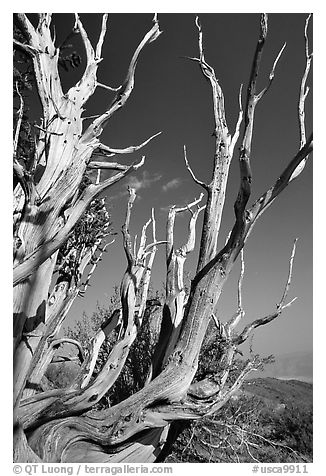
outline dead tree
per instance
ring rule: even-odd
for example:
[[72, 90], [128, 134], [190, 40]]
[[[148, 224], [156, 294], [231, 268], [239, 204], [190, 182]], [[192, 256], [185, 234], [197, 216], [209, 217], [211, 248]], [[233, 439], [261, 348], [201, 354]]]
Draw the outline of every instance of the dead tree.
[[[81, 277], [87, 265], [96, 266], [98, 250], [105, 234], [98, 235], [96, 241], [84, 243], [77, 249], [73, 242], [67, 248], [63, 259], [59, 259], [59, 250], [68, 242], [78, 221], [85, 212], [91, 214], [90, 205], [100, 193], [142, 165], [144, 160], [129, 166], [109, 161], [112, 155], [132, 152], [144, 146], [152, 137], [140, 145], [117, 151], [100, 141], [101, 132], [114, 113], [124, 106], [133, 89], [136, 65], [143, 49], [160, 35], [157, 17], [134, 53], [124, 83], [115, 90], [115, 97], [108, 109], [95, 118], [87, 128], [83, 128], [82, 108], [99, 85], [96, 76], [106, 29], [107, 15], [103, 15], [98, 43], [93, 47], [77, 14], [74, 31], [80, 34], [86, 50], [87, 65], [80, 81], [64, 94], [58, 72], [59, 49], [55, 45], [50, 14], [39, 14], [36, 28], [25, 14], [18, 14], [16, 18], [25, 40], [15, 42], [15, 46], [30, 56], [33, 64], [38, 91], [43, 111], [32, 169], [26, 170], [16, 152], [21, 120], [17, 121], [14, 143], [14, 172], [18, 182], [14, 194], [14, 459], [23, 462], [155, 462], [171, 436], [171, 423], [186, 420], [195, 420], [212, 414], [222, 407], [258, 362], [250, 362], [231, 385], [228, 380], [229, 372], [238, 347], [248, 339], [254, 329], [274, 320], [289, 304], [286, 299], [291, 280], [295, 244], [289, 261], [290, 265], [283, 296], [273, 313], [253, 322], [241, 331], [236, 331], [244, 314], [241, 297], [242, 269], [239, 281], [237, 313], [229, 320], [220, 321], [214, 314], [222, 289], [257, 220], [288, 185], [300, 175], [312, 149], [312, 137], [306, 138], [304, 106], [308, 91], [306, 83], [312, 56], [308, 48], [308, 17], [305, 28], [306, 50], [306, 68], [302, 77], [298, 107], [300, 143], [297, 151], [277, 180], [260, 198], [250, 205], [251, 181], [250, 156], [256, 106], [271, 86], [281, 50], [274, 63], [265, 88], [257, 93], [256, 83], [267, 33], [267, 15], [261, 15], [259, 37], [253, 60], [244, 108], [242, 104], [242, 86], [239, 95], [239, 117], [234, 134], [229, 132], [225, 116], [223, 93], [213, 69], [204, 57], [202, 28], [197, 17], [199, 56], [190, 60], [197, 63], [211, 87], [214, 110], [215, 151], [211, 181], [206, 184], [194, 176], [184, 148], [185, 163], [194, 181], [206, 194], [206, 204], [202, 206], [204, 194], [185, 207], [172, 207], [167, 219], [166, 254], [166, 294], [159, 337], [146, 383], [141, 390], [112, 407], [100, 411], [93, 408], [115, 383], [125, 363], [130, 348], [142, 324], [153, 262], [159, 242], [156, 237], [154, 212], [143, 228], [138, 248], [130, 236], [129, 225], [136, 191], [130, 189], [123, 235], [127, 266], [121, 285], [121, 305], [95, 334], [86, 353], [78, 375], [67, 389], [48, 389], [44, 383], [44, 374], [59, 344], [58, 332], [74, 299], [81, 290]], [[219, 250], [217, 245], [229, 168], [238, 139], [240, 143], [239, 163], [240, 179], [238, 195], [234, 205], [235, 221], [225, 245]], [[219, 374], [194, 383], [200, 349], [211, 318], [217, 323], [222, 351]], [[195, 249], [197, 217], [202, 209], [204, 214], [197, 269], [188, 296], [185, 291], [183, 269], [187, 255]], [[177, 250], [174, 245], [174, 225], [178, 212], [190, 211], [189, 232], [187, 242]], [[101, 343], [116, 328], [118, 337], [101, 371], [94, 377], [93, 372]], [[91, 169], [114, 171], [110, 178], [90, 182], [81, 187], [86, 172]], [[52, 278], [59, 260], [61, 277], [53, 285]], [[152, 226], [152, 243], [146, 244], [147, 229]], [[102, 160], [95, 160], [100, 152]]]

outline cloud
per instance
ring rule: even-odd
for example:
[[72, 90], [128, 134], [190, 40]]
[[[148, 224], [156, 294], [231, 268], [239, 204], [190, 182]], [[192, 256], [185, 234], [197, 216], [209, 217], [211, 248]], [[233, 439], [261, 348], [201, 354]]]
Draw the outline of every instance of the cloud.
[[141, 177], [130, 175], [127, 181], [128, 185], [133, 188], [137, 191], [141, 189], [143, 189], [150, 188], [152, 184], [160, 180], [162, 176], [162, 175], [156, 173], [152, 175], [147, 172], [148, 171], [143, 171]]
[[[142, 189], [146, 189], [150, 188], [152, 184], [160, 180], [162, 175], [155, 173], [151, 175], [147, 171], [143, 171], [139, 177], [134, 175], [129, 176], [126, 180], [123, 185], [123, 190], [119, 192], [115, 195], [110, 196], [110, 199], [113, 200], [119, 199], [128, 195], [127, 187], [135, 188], [136, 192]], [[141, 198], [138, 193], [137, 200]]]
[[162, 186], [162, 190], [165, 192], [169, 191], [167, 190], [178, 188], [181, 184], [181, 180], [182, 179], [177, 178], [173, 179], [164, 185]]
[[168, 212], [173, 205], [174, 207], [174, 204], [170, 204], [172, 205], [168, 205], [166, 206], [160, 207], [160, 211], [164, 212]]

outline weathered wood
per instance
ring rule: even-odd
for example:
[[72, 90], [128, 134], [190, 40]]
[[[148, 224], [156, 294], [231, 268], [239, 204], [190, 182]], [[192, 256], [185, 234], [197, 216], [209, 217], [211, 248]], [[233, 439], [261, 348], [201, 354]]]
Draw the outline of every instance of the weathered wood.
[[[26, 172], [16, 156], [21, 119], [18, 123], [14, 140], [14, 170], [19, 182], [15, 190], [14, 235], [14, 382], [15, 422], [14, 459], [18, 462], [155, 462], [177, 434], [174, 430], [177, 422], [197, 419], [212, 414], [222, 407], [241, 384], [248, 373], [260, 364], [255, 360], [249, 362], [233, 383], [229, 384], [228, 377], [236, 351], [254, 329], [271, 321], [293, 302], [285, 303], [291, 280], [295, 246], [291, 255], [288, 277], [282, 297], [274, 313], [252, 322], [237, 335], [234, 331], [244, 314], [241, 293], [244, 274], [243, 248], [255, 223], [285, 188], [300, 175], [312, 149], [312, 136], [306, 139], [304, 109], [308, 90], [305, 86], [312, 57], [308, 50], [307, 23], [305, 29], [306, 67], [302, 78], [298, 105], [300, 148], [273, 186], [248, 208], [252, 183], [250, 162], [256, 105], [270, 88], [283, 47], [274, 62], [266, 87], [256, 94], [257, 81], [263, 50], [267, 37], [267, 15], [261, 15], [259, 36], [254, 56], [244, 109], [241, 102], [242, 86], [239, 95], [239, 115], [234, 134], [230, 134], [226, 119], [223, 92], [213, 69], [205, 59], [202, 28], [197, 16], [199, 58], [189, 58], [198, 63], [211, 88], [213, 105], [215, 147], [211, 180], [207, 185], [196, 177], [189, 164], [185, 146], [184, 155], [186, 166], [195, 183], [207, 191], [206, 206], [197, 206], [204, 196], [184, 207], [172, 207], [168, 215], [166, 241], [157, 241], [154, 212], [142, 229], [138, 246], [132, 239], [129, 228], [136, 190], [130, 189], [123, 232], [123, 244], [128, 264], [120, 288], [121, 304], [102, 325], [90, 342], [79, 372], [66, 389], [44, 389], [40, 385], [59, 341], [58, 334], [69, 309], [77, 295], [84, 293], [93, 272], [106, 244], [102, 242], [107, 235], [106, 229], [90, 244], [83, 243], [80, 249], [73, 246], [59, 267], [59, 279], [51, 284], [60, 254], [78, 221], [99, 194], [141, 166], [145, 158], [129, 166], [105, 160], [114, 155], [136, 152], [159, 134], [154, 135], [139, 145], [116, 149], [101, 143], [100, 134], [112, 115], [123, 107], [133, 91], [136, 66], [143, 49], [161, 34], [156, 14], [152, 27], [145, 35], [133, 55], [124, 81], [118, 89], [97, 82], [97, 71], [106, 30], [107, 14], [103, 15], [98, 43], [93, 47], [78, 15], [75, 16], [75, 29], [81, 36], [86, 52], [86, 68], [79, 82], [63, 94], [58, 71], [59, 51], [51, 34], [51, 14], [39, 14], [37, 27], [33, 26], [25, 14], [16, 15], [26, 43], [15, 41], [15, 45], [31, 57], [43, 112], [40, 125], [34, 161], [40, 172], [39, 180]], [[159, 243], [166, 246], [166, 290], [160, 332], [147, 380], [143, 388], [114, 406], [99, 410], [93, 408], [116, 382], [125, 364], [130, 349], [143, 323], [153, 262]], [[240, 179], [238, 195], [234, 205], [235, 215], [234, 224], [224, 247], [218, 243], [230, 165], [244, 118], [239, 158]], [[211, 318], [215, 320], [221, 345], [220, 367], [213, 379], [206, 377], [194, 382], [200, 350]], [[225, 283], [240, 253], [242, 263], [238, 287], [238, 311], [225, 324], [215, 317], [215, 310]], [[108, 109], [96, 116], [83, 133], [83, 106], [98, 87], [108, 89], [116, 94]], [[195, 246], [197, 218], [204, 208], [204, 213], [197, 269], [187, 296], [184, 284], [184, 262]], [[176, 250], [174, 243], [174, 225], [177, 213], [191, 212], [187, 241]], [[100, 371], [94, 376], [95, 365], [103, 342], [114, 330], [118, 336]], [[105, 180], [82, 184], [88, 169], [110, 170], [115, 173]], [[92, 264], [82, 290], [81, 278], [88, 264]], [[152, 243], [146, 244], [150, 224], [152, 228]], [[21, 117], [24, 105], [21, 99], [19, 113]]]

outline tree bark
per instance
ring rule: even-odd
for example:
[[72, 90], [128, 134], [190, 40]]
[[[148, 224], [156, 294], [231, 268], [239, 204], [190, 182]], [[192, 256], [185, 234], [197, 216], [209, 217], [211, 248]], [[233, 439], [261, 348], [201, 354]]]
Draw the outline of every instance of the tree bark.
[[[291, 281], [295, 244], [290, 259], [289, 271], [283, 295], [274, 313], [253, 322], [237, 335], [235, 331], [243, 315], [241, 289], [244, 267], [239, 276], [238, 313], [224, 323], [215, 317], [215, 310], [226, 281], [245, 244], [256, 221], [289, 184], [300, 175], [312, 149], [312, 136], [306, 139], [304, 120], [304, 103], [308, 92], [305, 85], [312, 59], [308, 51], [307, 22], [305, 32], [307, 65], [302, 79], [298, 107], [300, 134], [300, 148], [273, 186], [250, 206], [252, 175], [250, 160], [256, 106], [271, 85], [283, 47], [275, 61], [266, 87], [257, 94], [257, 79], [267, 32], [268, 15], [261, 15], [259, 36], [251, 70], [244, 109], [241, 102], [242, 86], [239, 95], [239, 117], [234, 134], [230, 134], [226, 119], [223, 93], [213, 69], [205, 60], [202, 29], [197, 16], [199, 58], [189, 58], [198, 64], [211, 89], [213, 103], [215, 148], [211, 180], [207, 185], [196, 178], [189, 164], [185, 146], [184, 155], [186, 166], [195, 182], [207, 192], [206, 205], [198, 207], [204, 195], [183, 207], [171, 207], [167, 222], [166, 241], [157, 241], [154, 212], [142, 229], [139, 246], [133, 245], [129, 229], [136, 190], [130, 189], [123, 235], [127, 266], [120, 288], [121, 306], [104, 322], [91, 341], [77, 376], [67, 388], [44, 390], [39, 386], [59, 344], [58, 333], [76, 296], [87, 288], [89, 279], [106, 244], [108, 220], [105, 215], [91, 242], [71, 240], [80, 219], [92, 220], [96, 214], [90, 207], [99, 194], [141, 166], [145, 158], [129, 166], [113, 162], [95, 160], [99, 153], [107, 159], [113, 155], [135, 152], [146, 145], [157, 133], [138, 146], [117, 150], [100, 142], [101, 132], [114, 113], [123, 107], [133, 90], [136, 66], [143, 50], [160, 35], [157, 16], [133, 55], [125, 78], [109, 108], [102, 113], [83, 131], [82, 108], [98, 87], [97, 76], [106, 29], [107, 15], [103, 15], [101, 30], [95, 49], [91, 44], [79, 16], [75, 15], [75, 31], [80, 34], [86, 50], [87, 65], [80, 81], [63, 94], [58, 71], [59, 52], [51, 32], [51, 14], [39, 14], [37, 27], [33, 26], [26, 15], [18, 14], [16, 18], [27, 42], [14, 42], [31, 57], [43, 112], [34, 160], [40, 178], [36, 181], [36, 174], [21, 173], [28, 186], [21, 180], [15, 191], [14, 264], [14, 415], [15, 422], [14, 459], [18, 462], [161, 462], [186, 422], [210, 415], [222, 407], [239, 387], [249, 372], [260, 364], [257, 360], [250, 361], [232, 384], [229, 380], [229, 373], [238, 346], [245, 342], [256, 327], [267, 324], [293, 302], [285, 303]], [[144, 320], [150, 277], [157, 246], [162, 244], [166, 247], [166, 291], [159, 336], [144, 387], [116, 405], [100, 410], [93, 408], [116, 382]], [[221, 247], [218, 242], [230, 165], [239, 136], [241, 140], [239, 158], [240, 184], [234, 207], [235, 217], [227, 242]], [[195, 381], [199, 355], [209, 323], [213, 317], [217, 326], [222, 351], [219, 370], [214, 377]], [[204, 213], [197, 267], [188, 295], [184, 283], [184, 263], [195, 246], [197, 220], [201, 209]], [[187, 241], [176, 250], [174, 243], [174, 225], [177, 214], [190, 212]], [[102, 344], [115, 330], [117, 338], [101, 370], [94, 376], [95, 364]], [[113, 170], [113, 175], [101, 182], [99, 178], [83, 185], [87, 170]], [[82, 291], [81, 278], [93, 263]], [[15, 155], [14, 171], [23, 166]], [[152, 243], [146, 244], [149, 227], [152, 231]], [[59, 272], [59, 278], [53, 281], [54, 271]], [[17, 133], [14, 142], [14, 155], [16, 150]], [[240, 132], [243, 117], [244, 123], [242, 136]]]

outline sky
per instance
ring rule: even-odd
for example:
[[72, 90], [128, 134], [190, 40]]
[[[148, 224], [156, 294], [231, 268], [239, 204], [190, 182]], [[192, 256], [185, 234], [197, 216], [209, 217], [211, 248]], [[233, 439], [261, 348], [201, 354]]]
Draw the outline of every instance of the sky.
[[[157, 132], [162, 131], [161, 135], [139, 152], [118, 157], [118, 161], [127, 164], [146, 156], [145, 165], [136, 172], [106, 191], [114, 229], [118, 233], [93, 276], [85, 298], [76, 299], [66, 322], [71, 326], [85, 311], [90, 316], [97, 304], [107, 305], [114, 285], [119, 284], [126, 267], [126, 261], [122, 245], [121, 232], [127, 200], [127, 185], [136, 187], [137, 195], [131, 221], [131, 233], [139, 236], [142, 226], [150, 217], [152, 206], [155, 210], [158, 238], [164, 240], [167, 211], [172, 204], [183, 205], [198, 197], [202, 190], [191, 179], [183, 161], [183, 144], [187, 146], [188, 159], [198, 178], [207, 182], [211, 173], [214, 150], [211, 90], [196, 64], [183, 57], [198, 55], [197, 31], [193, 14], [162, 14], [158, 16], [162, 35], [142, 52], [137, 66], [135, 88], [125, 107], [110, 120], [101, 137], [103, 144], [121, 148], [140, 143]], [[311, 159], [301, 176], [289, 186], [259, 220], [247, 243], [245, 250], [246, 272], [243, 287], [243, 302], [246, 313], [243, 324], [274, 311], [282, 295], [287, 276], [289, 259], [294, 238], [299, 238], [288, 299], [298, 296], [297, 301], [274, 322], [256, 330], [253, 346], [254, 351], [263, 355], [312, 350], [312, 283], [313, 279], [312, 258], [312, 163]], [[265, 87], [274, 60], [285, 41], [287, 45], [278, 65], [272, 87], [257, 107], [252, 152], [253, 190], [251, 203], [273, 184], [298, 149], [299, 142], [297, 102], [301, 78], [305, 63], [303, 34], [306, 14], [270, 14], [269, 31], [264, 53], [258, 89]], [[214, 68], [224, 93], [226, 114], [229, 130], [233, 133], [238, 114], [238, 93], [241, 82], [246, 88], [259, 30], [259, 14], [200, 14], [206, 60]], [[112, 87], [119, 86], [124, 78], [133, 52], [144, 35], [151, 27], [152, 14], [111, 14], [97, 80]], [[230, 170], [220, 243], [224, 243], [234, 221], [233, 204], [237, 194], [239, 177], [236, 152]], [[216, 315], [223, 321], [231, 317], [237, 308], [236, 289], [239, 267], [235, 266], [222, 294]], [[99, 87], [83, 115], [99, 114], [109, 105], [113, 94]], [[164, 248], [160, 247], [152, 273], [154, 289], [163, 289], [165, 274]], [[99, 33], [101, 14], [81, 14], [82, 21], [94, 46]], [[58, 42], [68, 34], [74, 22], [73, 14], [54, 14]], [[189, 216], [185, 214], [176, 219], [176, 245], [183, 243]], [[61, 73], [63, 84], [68, 89], [83, 72], [83, 64], [71, 73]], [[307, 135], [312, 131], [312, 90], [307, 98], [306, 113]], [[187, 261], [186, 270], [193, 276], [199, 246]], [[83, 55], [82, 43], [77, 41], [75, 50]], [[197, 246], [200, 239], [200, 219], [197, 228]], [[310, 47], [312, 48], [312, 23], [309, 29]]]
[[[312, 160], [306, 167], [303, 174], [286, 189], [260, 220], [251, 235], [245, 250], [246, 274], [244, 285], [244, 303], [246, 311], [246, 323], [271, 311], [280, 298], [286, 277], [289, 256], [294, 238], [299, 238], [289, 299], [297, 295], [299, 299], [274, 322], [256, 330], [253, 349], [263, 355], [311, 350], [313, 317], [312, 282], [314, 276], [314, 408], [316, 417], [314, 449], [314, 467], [319, 460], [324, 463], [323, 433], [324, 355], [324, 271], [325, 267], [323, 222], [324, 182], [323, 138], [324, 132], [324, 79], [325, 11], [321, 1], [306, 1], [240, 2], [218, 3], [209, 1], [193, 2], [142, 2], [111, 3], [110, 11], [129, 11], [210, 12], [258, 12], [262, 10], [275, 12], [314, 11], [314, 56], [319, 74], [314, 77], [315, 99], [314, 108], [316, 145], [315, 149], [314, 190], [312, 194]], [[180, 57], [197, 54], [197, 39], [193, 13], [188, 15], [158, 14], [163, 35], [144, 51], [137, 69], [135, 90], [124, 109], [113, 118], [103, 135], [103, 141], [110, 145], [123, 146], [139, 143], [157, 131], [163, 131], [162, 135], [144, 149], [146, 164], [136, 173], [139, 181], [145, 173], [148, 187], [139, 189], [132, 221], [132, 231], [138, 234], [143, 222], [149, 218], [151, 206], [155, 206], [159, 238], [163, 238], [166, 212], [162, 210], [172, 203], [180, 204], [199, 195], [201, 190], [191, 181], [183, 163], [183, 145], [187, 144], [189, 161], [199, 177], [204, 178], [209, 176], [213, 152], [212, 129], [213, 121], [210, 91], [197, 66]], [[268, 41], [264, 51], [263, 68], [266, 77], [278, 50], [286, 40], [287, 47], [279, 63], [274, 84], [257, 109], [252, 165], [255, 174], [253, 200], [272, 183], [298, 148], [298, 133], [296, 113], [298, 89], [304, 65], [303, 42], [304, 14], [270, 14]], [[235, 122], [239, 83], [248, 81], [252, 56], [258, 33], [258, 14], [233, 14], [213, 13], [200, 16], [204, 31], [204, 41], [207, 60], [215, 69], [225, 95], [227, 115], [231, 131]], [[105, 55], [99, 71], [100, 81], [117, 86], [124, 77], [129, 60], [139, 41], [151, 25], [151, 14], [122, 15], [112, 13], [104, 47]], [[85, 298], [76, 300], [68, 319], [71, 324], [86, 310], [89, 315], [98, 303], [106, 304], [113, 286], [122, 276], [126, 262], [121, 244], [120, 228], [122, 224], [126, 195], [111, 201], [112, 217], [118, 235], [116, 242], [93, 276], [92, 285]], [[2, 6], [1, 43], [8, 55], [2, 64], [8, 64], [7, 75], [1, 75], [3, 90], [11, 91], [12, 84], [11, 67], [12, 11], [26, 11], [26, 2], [17, 1]], [[219, 316], [226, 320], [236, 309], [236, 284], [238, 270], [237, 266], [230, 277], [222, 297]], [[223, 232], [227, 234], [233, 219], [232, 208], [238, 182], [236, 159], [232, 165], [227, 194], [231, 201], [225, 210]], [[155, 285], [160, 288], [165, 268], [163, 250], [159, 250], [153, 275]], [[98, 16], [81, 15], [93, 41], [97, 35], [100, 21]], [[11, 316], [11, 283], [6, 273], [1, 273], [1, 288], [4, 296], [8, 296], [8, 306], [2, 307]], [[1, 211], [8, 225], [8, 240], [2, 235], [3, 250], [11, 247], [11, 205]], [[51, 7], [60, 11], [82, 10], [81, 3], [56, 1]], [[102, 111], [108, 96], [99, 90], [89, 107], [98, 112]], [[6, 203], [12, 192], [9, 180], [0, 187], [2, 203]], [[3, 114], [2, 126], [4, 137], [12, 137], [12, 125]], [[107, 193], [112, 197], [122, 194], [128, 184], [125, 180]], [[307, 100], [307, 131], [311, 132], [312, 114], [312, 96]], [[2, 361], [6, 362], [11, 352], [10, 339], [4, 339]], [[43, 11], [45, 2], [28, 2], [29, 11]], [[10, 253], [2, 253], [2, 268], [11, 270]], [[11, 407], [11, 393], [2, 392], [3, 408]], [[11, 93], [2, 98], [11, 118]], [[141, 152], [131, 156], [123, 156], [124, 164], [140, 158]], [[98, 0], [94, 6], [99, 11], [106, 11], [108, 4]], [[74, 20], [60, 17], [60, 25], [66, 29]], [[180, 216], [178, 226], [181, 241], [185, 222]], [[172, 180], [178, 180], [179, 187], [163, 189]], [[312, 226], [313, 218], [312, 201], [314, 193], [314, 241]], [[11, 366], [4, 366], [8, 373], [7, 380], [11, 379]], [[11, 138], [5, 156], [11, 157]], [[7, 439], [8, 449], [4, 454], [11, 454], [11, 441]], [[78, 79], [80, 71], [75, 71], [74, 81]], [[150, 182], [156, 173], [160, 180]], [[93, 10], [92, 4], [87, 3], [87, 11]], [[8, 428], [12, 423], [8, 412]], [[313, 263], [312, 254], [313, 244], [315, 250]]]

